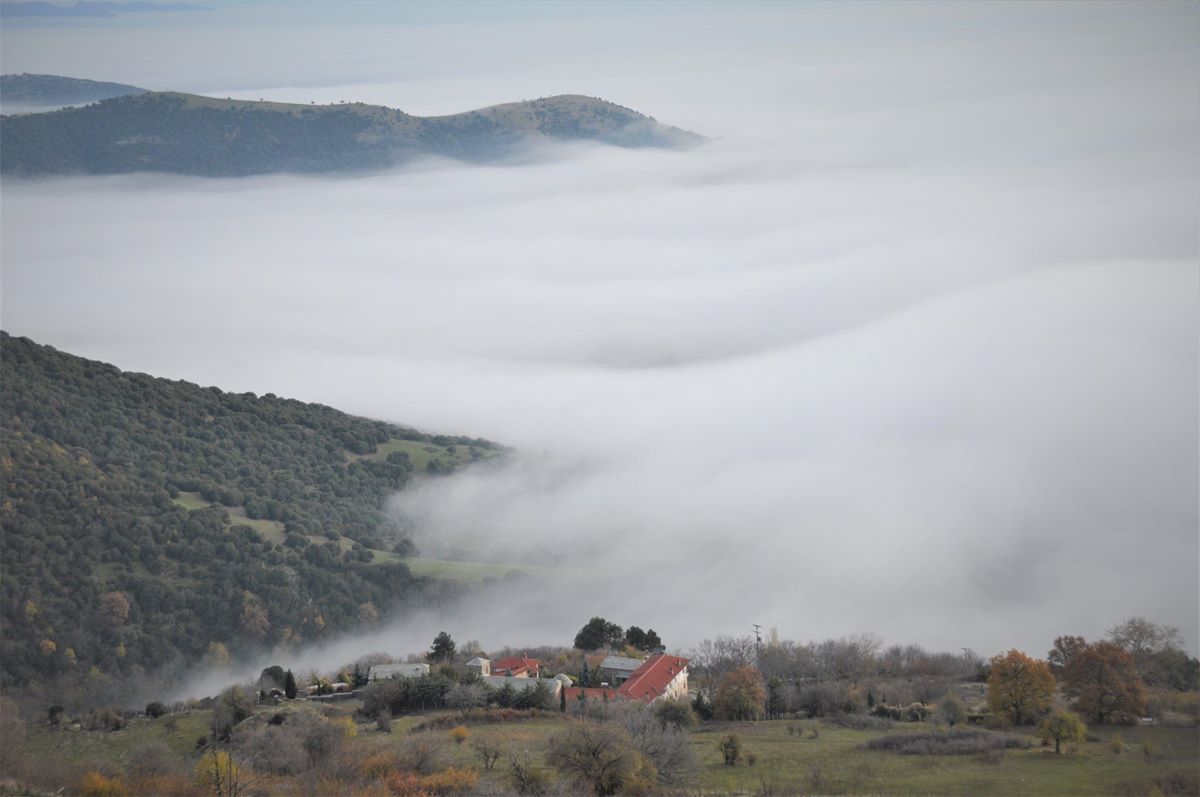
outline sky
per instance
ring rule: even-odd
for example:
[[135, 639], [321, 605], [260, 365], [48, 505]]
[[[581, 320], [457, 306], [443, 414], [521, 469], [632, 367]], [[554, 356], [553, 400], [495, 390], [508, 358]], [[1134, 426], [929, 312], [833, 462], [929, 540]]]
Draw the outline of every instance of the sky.
[[[488, 437], [518, 450], [506, 463], [424, 483], [392, 499], [426, 553], [554, 565], [561, 577], [530, 600], [467, 606], [454, 614], [398, 620], [369, 644], [397, 654], [422, 648], [440, 627], [491, 646], [568, 642], [591, 615], [654, 628], [676, 649], [760, 623], [798, 641], [870, 631], [888, 641], [992, 655], [1013, 646], [1041, 656], [1060, 633], [1094, 637], [1134, 614], [1177, 626], [1195, 656], [1200, 596], [1198, 517], [1200, 261], [1200, 6], [1193, 3], [706, 4], [198, 3], [169, 11], [113, 6], [54, 17], [18, 4], [0, 4], [2, 71], [60, 74], [222, 96], [309, 102], [365, 100], [430, 115], [564, 92], [600, 96], [714, 139], [687, 153], [561, 145], [528, 162], [478, 166], [428, 160], [374, 176], [199, 179], [159, 175], [4, 181], [0, 190], [3, 328], [129, 369], [242, 391], [274, 392], [439, 432]], [[315, 657], [331, 660], [366, 642], [350, 640]]]

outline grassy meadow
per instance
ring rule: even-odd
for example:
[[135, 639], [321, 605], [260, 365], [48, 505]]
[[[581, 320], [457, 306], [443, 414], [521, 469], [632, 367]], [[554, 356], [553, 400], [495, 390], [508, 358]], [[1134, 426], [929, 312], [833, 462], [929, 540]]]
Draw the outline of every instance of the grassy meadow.
[[[996, 753], [960, 755], [905, 755], [866, 749], [865, 742], [887, 733], [927, 733], [939, 727], [928, 723], [897, 723], [888, 731], [851, 729], [816, 720], [780, 720], [736, 723], [713, 722], [702, 724], [690, 737], [700, 768], [691, 793], [714, 795], [789, 795], [838, 794], [905, 795], [1146, 795], [1196, 794], [1200, 786], [1200, 727], [1093, 728], [1073, 752], [1060, 755], [1038, 744], [1030, 727], [1014, 731], [1029, 735], [1033, 746]], [[120, 731], [53, 730], [44, 723], [30, 722], [28, 751], [60, 765], [66, 788], [85, 770], [101, 766], [123, 770], [146, 742], [164, 740], [181, 758], [196, 759], [196, 741], [208, 728], [210, 711], [196, 710], [174, 715], [174, 729], [163, 719], [136, 718]], [[550, 738], [576, 720], [548, 716], [525, 721], [470, 726], [467, 742], [456, 745], [445, 730], [424, 731], [438, 742], [447, 765], [479, 771], [478, 793], [508, 790], [505, 759], [486, 772], [472, 743], [481, 739], [531, 751], [533, 760], [553, 782], [558, 775], [543, 763], [543, 753]], [[373, 723], [356, 719], [355, 734], [346, 741], [345, 754], [351, 761], [400, 748], [422, 722], [454, 712], [440, 711], [396, 717], [388, 734]], [[742, 739], [743, 762], [736, 766], [725, 766], [718, 744], [721, 737], [733, 731]], [[323, 705], [319, 710], [332, 717], [352, 716], [361, 703], [348, 701]]]

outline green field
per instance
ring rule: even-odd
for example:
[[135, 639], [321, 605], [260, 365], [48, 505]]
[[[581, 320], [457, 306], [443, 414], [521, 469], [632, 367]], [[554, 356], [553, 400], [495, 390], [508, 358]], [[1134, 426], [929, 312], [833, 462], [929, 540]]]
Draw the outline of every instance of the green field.
[[394, 438], [377, 446], [375, 452], [363, 455], [347, 453], [347, 460], [363, 459], [383, 461], [391, 454], [397, 452], [406, 453], [413, 467], [413, 473], [418, 476], [425, 474], [429, 462], [436, 460], [455, 468], [469, 464], [474, 461], [490, 458], [497, 454], [495, 450], [462, 444], [443, 446], [432, 443]]
[[[863, 749], [864, 742], [883, 733], [846, 729], [813, 721], [776, 721], [707, 726], [692, 737], [703, 764], [701, 786], [716, 793], [956, 795], [1102, 795], [1149, 794], [1153, 778], [1180, 772], [1195, 786], [1198, 772], [1197, 754], [1200, 728], [1098, 728], [1091, 732], [1099, 741], [1081, 743], [1075, 755], [1055, 755], [1051, 749], [1035, 746], [1027, 750], [1007, 750], [1002, 756], [962, 755], [913, 756]], [[745, 750], [758, 756], [755, 766], [725, 767], [718, 746], [719, 738], [733, 729], [742, 737]], [[892, 732], [928, 732], [933, 726], [925, 723], [897, 724]], [[1109, 745], [1113, 735], [1121, 735], [1126, 743], [1121, 754], [1114, 754]], [[788, 724], [803, 728], [803, 734], [789, 735]], [[1151, 743], [1152, 757], [1143, 753], [1143, 742]], [[810, 738], [812, 728], [818, 729], [818, 739]]]
[[[414, 575], [437, 579], [451, 580], [466, 583], [481, 583], [488, 579], [501, 580], [513, 574], [536, 574], [550, 570], [541, 566], [443, 560], [419, 557], [410, 557], [400, 560], [406, 563]], [[376, 562], [385, 561], [385, 557], [400, 558], [393, 554], [375, 551]]]
[[[705, 724], [690, 737], [701, 766], [694, 791], [702, 794], [1039, 795], [1151, 795], [1158, 784], [1166, 784], [1165, 794], [1195, 794], [1200, 778], [1197, 751], [1200, 747], [1200, 728], [1095, 728], [1074, 754], [1058, 755], [1036, 744], [1027, 750], [1008, 750], [1001, 756], [968, 755], [904, 756], [865, 749], [864, 743], [882, 732], [847, 729], [819, 721], [777, 721]], [[195, 739], [207, 729], [210, 711], [193, 711], [177, 715], [178, 730], [168, 734], [162, 720], [135, 719], [125, 729], [116, 732], [52, 730], [43, 723], [30, 723], [29, 750], [61, 762], [66, 769], [106, 761], [123, 767], [141, 744], [154, 739], [165, 740], [180, 756], [195, 757]], [[539, 763], [547, 741], [571, 720], [549, 717], [523, 722], [469, 726], [470, 738], [492, 740], [531, 750]], [[398, 747], [419, 722], [449, 711], [396, 717], [389, 735], [378, 730], [373, 723], [358, 722], [356, 736], [349, 741], [353, 757]], [[447, 764], [480, 770], [480, 792], [504, 786], [503, 764], [486, 773], [470, 743], [454, 745], [442, 730], [429, 732], [442, 741]], [[724, 766], [717, 741], [732, 730], [742, 738], [744, 755], [753, 753], [755, 765]], [[337, 715], [349, 715], [361, 704], [349, 701], [323, 706], [321, 710]], [[889, 733], [929, 732], [937, 727], [926, 723], [900, 723]], [[1112, 751], [1112, 738], [1119, 735], [1125, 742], [1119, 754]]]

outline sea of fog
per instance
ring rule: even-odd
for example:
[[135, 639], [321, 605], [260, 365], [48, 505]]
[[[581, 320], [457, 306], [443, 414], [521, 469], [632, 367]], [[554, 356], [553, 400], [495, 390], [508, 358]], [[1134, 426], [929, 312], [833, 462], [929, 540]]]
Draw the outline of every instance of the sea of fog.
[[[980, 31], [938, 49], [923, 41], [857, 61], [827, 47], [796, 56], [795, 69], [772, 71], [762, 59], [729, 67], [748, 88], [681, 79], [679, 93], [606, 95], [717, 139], [688, 153], [563, 144], [491, 167], [428, 160], [376, 175], [211, 180], [148, 175], [3, 183], [3, 328], [130, 369], [243, 391], [293, 396], [433, 431], [488, 437], [517, 449], [506, 462], [424, 482], [389, 502], [410, 521], [423, 552], [553, 565], [560, 579], [455, 610], [397, 620], [380, 633], [291, 654], [296, 665], [332, 666], [373, 650], [420, 651], [440, 628], [487, 646], [566, 643], [591, 615], [657, 629], [672, 649], [760, 623], [798, 640], [870, 630], [891, 641], [991, 654], [1013, 646], [1041, 654], [1060, 633], [1095, 636], [1132, 614], [1179, 626], [1194, 655], [1198, 622], [1198, 276], [1197, 51], [1186, 30], [1156, 48], [1103, 27]], [[378, 81], [302, 90], [314, 99], [385, 99], [405, 86]]]

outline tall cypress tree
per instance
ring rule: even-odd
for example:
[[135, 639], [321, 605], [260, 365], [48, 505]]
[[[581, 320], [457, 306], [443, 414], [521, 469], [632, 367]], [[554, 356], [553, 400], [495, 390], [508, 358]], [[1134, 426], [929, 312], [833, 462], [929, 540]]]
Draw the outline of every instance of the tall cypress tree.
[[285, 696], [289, 699], [294, 699], [297, 694], [297, 685], [293, 674], [290, 669], [286, 672], [285, 679]]

